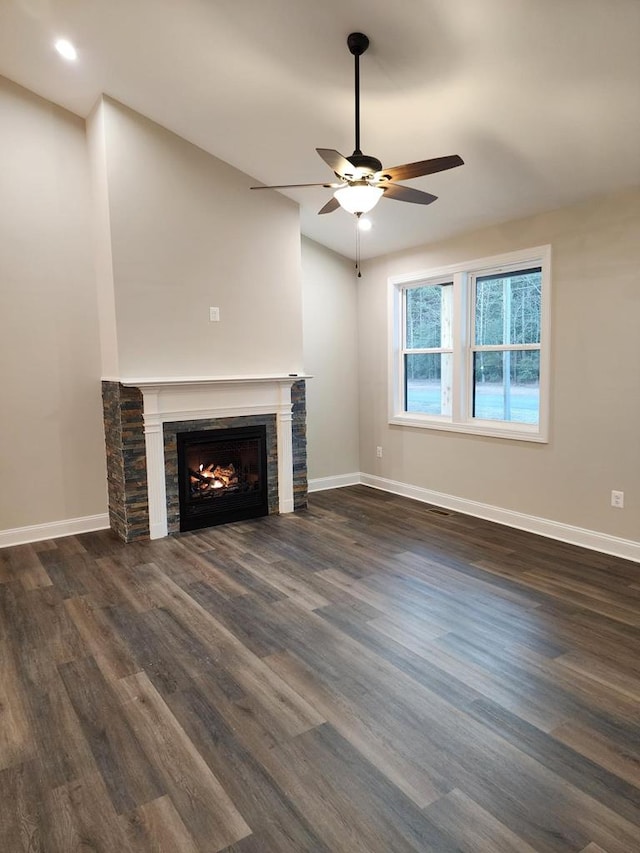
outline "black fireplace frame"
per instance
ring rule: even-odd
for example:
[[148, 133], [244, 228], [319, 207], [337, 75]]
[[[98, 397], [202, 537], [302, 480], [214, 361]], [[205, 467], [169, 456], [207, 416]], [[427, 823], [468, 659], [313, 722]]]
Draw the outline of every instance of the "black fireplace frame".
[[[180, 522], [180, 531], [185, 532], [269, 515], [268, 496], [267, 429], [263, 424], [237, 427], [180, 432], [176, 433], [178, 472], [178, 487]], [[187, 464], [186, 450], [196, 445], [227, 441], [243, 441], [246, 440], [259, 440], [258, 467], [259, 487], [238, 505], [238, 499], [234, 500], [230, 508], [225, 507], [224, 500], [199, 503], [195, 503], [190, 500], [189, 470]]]

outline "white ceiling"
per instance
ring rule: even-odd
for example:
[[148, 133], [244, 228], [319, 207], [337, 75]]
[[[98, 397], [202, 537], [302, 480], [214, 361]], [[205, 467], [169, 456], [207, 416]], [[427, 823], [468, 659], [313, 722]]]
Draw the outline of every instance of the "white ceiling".
[[[332, 174], [313, 149], [325, 146], [349, 155], [354, 148], [353, 61], [345, 42], [349, 31], [365, 31], [372, 43], [361, 61], [362, 149], [388, 166], [449, 154], [462, 155], [465, 166], [408, 183], [440, 197], [427, 207], [383, 199], [371, 215], [374, 230], [362, 236], [363, 258], [441, 239], [475, 227], [558, 207], [600, 193], [640, 184], [640, 0], [394, 0], [77, 0], [0, 0], [0, 73], [84, 117], [103, 91], [266, 184], [329, 180]], [[354, 219], [343, 211], [316, 216], [331, 191], [321, 188], [286, 192], [301, 205], [302, 232], [348, 257], [355, 253]], [[52, 48], [53, 40], [64, 35], [80, 50], [76, 64], [65, 63]]]

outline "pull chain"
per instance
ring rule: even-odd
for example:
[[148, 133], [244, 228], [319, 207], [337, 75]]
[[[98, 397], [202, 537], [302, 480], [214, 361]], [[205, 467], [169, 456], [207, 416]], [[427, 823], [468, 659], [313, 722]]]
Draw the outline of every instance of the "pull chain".
[[362, 214], [356, 213], [356, 255], [355, 268], [357, 272], [357, 278], [362, 278], [361, 273], [360, 264], [361, 260], [360, 241], [360, 236], [359, 219]]

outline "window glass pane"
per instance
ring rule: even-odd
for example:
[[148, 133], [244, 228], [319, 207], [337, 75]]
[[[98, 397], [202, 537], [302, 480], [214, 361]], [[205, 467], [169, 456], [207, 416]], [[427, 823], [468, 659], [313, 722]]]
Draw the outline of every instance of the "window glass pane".
[[476, 279], [475, 330], [475, 345], [499, 345], [540, 343], [541, 305], [541, 269], [537, 268], [515, 272], [506, 275], [481, 276]]
[[406, 312], [405, 349], [427, 348], [450, 347], [452, 339], [451, 309], [453, 287], [451, 283], [442, 285], [429, 285], [407, 289], [405, 300]]
[[475, 418], [533, 424], [539, 423], [539, 393], [540, 351], [474, 352], [473, 414]]
[[434, 415], [451, 415], [451, 392], [452, 358], [451, 354], [405, 354], [405, 411], [410, 412], [416, 412]]
[[475, 345], [499, 345], [504, 343], [504, 302], [503, 297], [504, 287], [501, 279], [490, 279], [486, 280], [477, 279], [476, 284], [475, 329]]

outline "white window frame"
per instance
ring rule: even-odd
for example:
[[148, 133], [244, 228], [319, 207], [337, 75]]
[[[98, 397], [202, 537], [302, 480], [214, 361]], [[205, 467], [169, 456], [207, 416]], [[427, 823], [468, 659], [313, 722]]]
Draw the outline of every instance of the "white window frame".
[[[389, 424], [449, 431], [544, 443], [548, 442], [549, 427], [550, 365], [551, 247], [546, 245], [429, 270], [391, 277], [388, 281], [389, 307]], [[505, 273], [540, 266], [542, 279], [541, 312], [539, 410], [539, 424], [526, 424], [494, 420], [483, 420], [472, 416], [473, 372], [473, 352], [475, 348], [472, 334], [475, 281], [478, 276]], [[453, 282], [453, 340], [452, 415], [431, 415], [404, 411], [404, 352], [402, 348], [404, 315], [404, 291], [415, 286]], [[513, 345], [513, 349], [538, 349], [535, 345]]]

